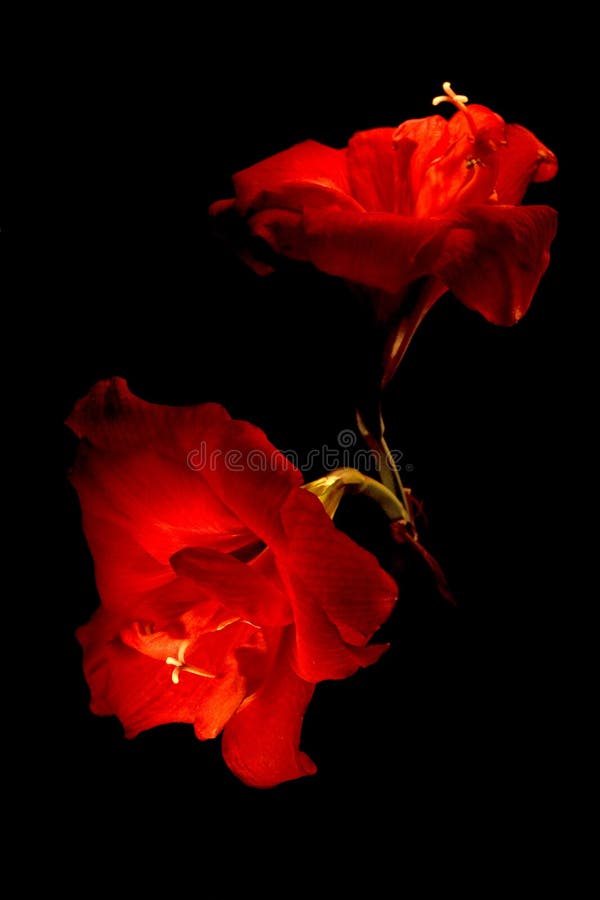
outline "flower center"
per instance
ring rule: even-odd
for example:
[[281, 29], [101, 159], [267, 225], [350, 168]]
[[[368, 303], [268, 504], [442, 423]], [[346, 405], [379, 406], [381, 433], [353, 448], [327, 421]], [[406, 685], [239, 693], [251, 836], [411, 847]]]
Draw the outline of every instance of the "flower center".
[[188, 641], [182, 641], [178, 651], [177, 658], [169, 656], [165, 660], [166, 664], [174, 666], [172, 673], [172, 683], [179, 684], [181, 672], [187, 672], [198, 676], [212, 679], [216, 677], [215, 675], [193, 666], [185, 665], [185, 652], [190, 643], [189, 639]]
[[451, 86], [451, 82], [444, 82], [442, 86], [444, 94], [434, 97], [432, 101], [432, 106], [437, 106], [441, 103], [446, 102], [452, 103], [455, 107], [465, 114], [468, 123], [474, 137], [477, 137], [475, 124], [469, 111], [466, 106], [469, 98], [464, 95], [459, 95], [455, 93]]

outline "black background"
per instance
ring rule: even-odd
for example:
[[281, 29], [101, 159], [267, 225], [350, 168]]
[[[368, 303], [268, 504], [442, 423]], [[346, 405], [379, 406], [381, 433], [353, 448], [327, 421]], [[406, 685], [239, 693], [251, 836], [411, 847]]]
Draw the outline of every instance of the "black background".
[[[64, 859], [77, 837], [106, 860], [117, 854], [132, 879], [137, 869], [130, 851], [131, 835], [153, 834], [152, 846], [173, 868], [185, 845], [186, 867], [199, 871], [199, 897], [230, 897], [230, 877], [239, 868], [252, 886], [264, 884], [278, 839], [296, 881], [311, 857], [326, 861], [326, 883], [338, 897], [342, 875], [367, 874], [375, 880], [370, 897], [400, 883], [414, 851], [456, 843], [458, 867], [490, 853], [489, 871], [501, 873], [507, 860], [530, 855], [529, 835], [552, 818], [550, 747], [554, 739], [560, 648], [550, 634], [556, 610], [551, 591], [561, 551], [556, 525], [561, 467], [570, 465], [563, 433], [557, 429], [562, 384], [556, 349], [564, 343], [559, 234], [548, 270], [527, 318], [514, 329], [495, 329], [447, 294], [424, 322], [385, 401], [389, 443], [404, 453], [407, 483], [424, 503], [430, 524], [422, 537], [443, 566], [459, 605], [454, 609], [438, 598], [426, 570], [410, 559], [400, 579], [400, 601], [382, 636], [393, 644], [380, 663], [346, 681], [319, 685], [305, 720], [302, 745], [320, 767], [316, 776], [260, 793], [235, 781], [221, 760], [218, 740], [200, 744], [186, 725], [158, 728], [127, 743], [116, 720], [92, 717], [74, 631], [97, 606], [92, 563], [81, 532], [77, 499], [65, 478], [76, 444], [61, 424], [74, 403], [97, 379], [119, 373], [145, 399], [167, 403], [222, 402], [233, 415], [260, 424], [275, 445], [302, 453], [325, 444], [335, 447], [339, 430], [353, 427], [353, 401], [362, 334], [352, 314], [357, 310], [345, 286], [302, 266], [289, 266], [265, 280], [248, 271], [212, 234], [205, 210], [210, 202], [230, 195], [231, 173], [307, 137], [342, 147], [354, 131], [427, 115], [443, 81], [532, 130], [561, 157], [561, 134], [548, 78], [561, 79], [548, 40], [507, 34], [506, 39], [448, 42], [439, 22], [435, 49], [423, 24], [406, 28], [371, 22], [367, 35], [357, 23], [349, 40], [334, 25], [305, 27], [292, 46], [283, 22], [272, 36], [246, 36], [245, 27], [192, 30], [183, 21], [163, 32], [158, 21], [149, 30], [132, 28], [99, 47], [84, 39], [64, 72], [63, 95], [56, 116], [60, 181], [57, 202], [62, 233], [53, 262], [52, 409], [60, 457], [57, 480], [61, 514], [58, 590], [52, 617], [59, 634], [55, 645], [46, 779], [53, 787], [49, 815], [60, 808], [70, 821]], [[370, 507], [349, 500], [338, 523], [389, 562], [383, 523]], [[551, 184], [532, 186], [526, 201], [559, 207], [562, 175]], [[207, 869], [217, 876], [216, 894], [206, 886]]]

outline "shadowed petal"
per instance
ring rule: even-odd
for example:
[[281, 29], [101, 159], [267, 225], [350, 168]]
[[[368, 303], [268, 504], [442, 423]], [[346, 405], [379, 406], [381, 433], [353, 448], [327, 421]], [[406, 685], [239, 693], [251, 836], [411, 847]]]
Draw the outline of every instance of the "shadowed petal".
[[349, 182], [353, 195], [368, 212], [397, 212], [398, 188], [397, 163], [399, 155], [395, 152], [392, 142], [394, 128], [378, 128], [356, 133], [348, 143], [347, 154], [347, 161]]
[[478, 311], [494, 324], [507, 326], [515, 323], [526, 313], [540, 279], [549, 264], [549, 248], [556, 232], [556, 212], [549, 207], [539, 206], [518, 207], [504, 206], [478, 206], [466, 210], [463, 219], [464, 227], [456, 228], [448, 237], [444, 251], [439, 261], [437, 274], [459, 299], [470, 308]]
[[385, 213], [361, 213], [333, 210], [308, 210], [302, 215], [276, 210], [268, 210], [253, 217], [250, 224], [254, 232], [265, 239], [275, 251], [299, 260], [311, 262], [321, 270], [359, 284], [396, 294], [409, 282], [428, 273], [451, 222], [441, 219], [416, 219]]
[[316, 498], [308, 492], [299, 491], [292, 494], [280, 512], [287, 540], [275, 552], [279, 567], [289, 586], [294, 612], [296, 628], [294, 665], [299, 675], [311, 681], [342, 678], [377, 660], [388, 645], [365, 646], [375, 631], [389, 617], [397, 598], [397, 586], [372, 555], [358, 546], [335, 527]]
[[237, 207], [242, 214], [252, 209], [260, 209], [270, 204], [269, 195], [280, 195], [280, 202], [287, 206], [281, 196], [283, 185], [293, 186], [291, 203], [302, 203], [302, 189], [307, 191], [307, 197], [312, 197], [312, 204], [318, 203], [319, 190], [323, 190], [323, 203], [334, 194], [350, 196], [346, 166], [345, 151], [336, 150], [308, 139], [235, 174], [233, 179], [236, 193]]
[[222, 406], [212, 403], [181, 407], [150, 403], [141, 399], [130, 392], [125, 380], [118, 376], [95, 384], [86, 396], [78, 401], [66, 422], [79, 438], [85, 439], [96, 448], [107, 451], [121, 452], [152, 447], [159, 453], [176, 456], [177, 460], [199, 446], [210, 426], [230, 420], [230, 416]]
[[535, 135], [520, 125], [512, 124], [507, 126], [507, 143], [500, 153], [500, 165], [497, 183], [498, 201], [503, 204], [517, 204], [521, 201], [530, 182], [542, 182], [552, 179], [559, 168], [555, 155], [537, 139]]
[[399, 203], [397, 210], [400, 214], [409, 215], [414, 214], [418, 202], [420, 190], [427, 170], [433, 161], [441, 157], [448, 147], [448, 122], [438, 115], [424, 118], [405, 121], [393, 132], [393, 144], [397, 159]]
[[272, 445], [262, 431], [249, 423], [241, 421], [232, 421], [213, 430], [214, 439], [221, 451], [213, 466], [208, 467], [202, 472], [210, 487], [228, 509], [267, 545], [280, 534], [279, 509], [291, 490], [302, 483], [302, 475], [285, 456]]
[[244, 619], [256, 625], [269, 626], [282, 626], [292, 622], [292, 611], [287, 597], [274, 582], [255, 569], [231, 556], [212, 551], [192, 547], [183, 550], [172, 556], [171, 563], [175, 572], [196, 582], [199, 592], [219, 601], [229, 610]]

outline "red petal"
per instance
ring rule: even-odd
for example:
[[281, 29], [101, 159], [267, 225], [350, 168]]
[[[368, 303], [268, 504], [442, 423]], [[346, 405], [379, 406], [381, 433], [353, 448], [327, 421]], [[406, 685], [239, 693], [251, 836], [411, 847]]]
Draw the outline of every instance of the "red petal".
[[235, 174], [234, 179], [238, 209], [243, 214], [252, 209], [261, 209], [276, 204], [284, 208], [299, 209], [306, 204], [313, 205], [330, 204], [333, 196], [341, 203], [352, 203], [346, 168], [345, 151], [333, 149], [313, 141], [307, 140]]
[[162, 445], [157, 442], [151, 449], [131, 451], [119, 454], [103, 452], [81, 444], [71, 478], [80, 496], [87, 536], [91, 543], [94, 535], [88, 533], [87, 518], [92, 515], [99, 528], [110, 530], [117, 528], [130, 534], [133, 540], [160, 562], [166, 563], [176, 551], [190, 545], [199, 545], [230, 550], [241, 546], [252, 538], [251, 533], [213, 492], [200, 472], [190, 468], [184, 453], [177, 459], [174, 453], [161, 455], [161, 447], [169, 442], [169, 432], [161, 435]]
[[505, 141], [505, 124], [501, 117], [484, 107], [474, 105], [468, 108], [468, 113], [457, 112], [448, 123], [446, 148], [440, 143], [441, 154], [423, 172], [419, 183], [413, 182], [418, 193], [415, 197], [415, 214], [420, 217], [435, 216], [469, 205], [487, 202], [495, 190], [498, 170], [498, 151]]
[[416, 219], [384, 213], [365, 213], [334, 210], [308, 210], [301, 216], [280, 210], [269, 210], [255, 215], [250, 223], [256, 233], [267, 240], [274, 250], [292, 258], [311, 262], [322, 271], [370, 287], [393, 293], [399, 292], [411, 281], [429, 272], [441, 242], [451, 223], [441, 219]]
[[262, 431], [249, 423], [240, 421], [232, 421], [213, 431], [213, 438], [220, 451], [213, 464], [203, 469], [203, 474], [213, 491], [234, 514], [257, 536], [267, 545], [280, 534], [279, 509], [291, 490], [302, 483], [302, 476], [283, 454], [272, 445]]
[[521, 201], [530, 182], [548, 181], [554, 177], [558, 169], [558, 164], [555, 155], [539, 141], [531, 132], [519, 125], [512, 124], [507, 126], [507, 145], [500, 151], [500, 166], [497, 184], [498, 201], [503, 204], [517, 204]]
[[[484, 106], [476, 104], [469, 104], [467, 108], [468, 117], [461, 111], [455, 112], [448, 122], [448, 135], [450, 144], [467, 137], [472, 143], [481, 140], [491, 142], [493, 150], [502, 145], [506, 139], [506, 125], [504, 119], [496, 113]], [[476, 135], [473, 134], [469, 119], [474, 124]]]
[[[111, 635], [109, 618], [101, 611], [89, 624], [78, 630], [78, 637], [84, 649], [84, 669], [92, 696], [91, 709], [98, 715], [118, 715], [128, 737], [133, 737], [141, 731], [166, 723], [179, 722], [195, 723], [202, 736], [213, 737], [222, 729], [245, 695], [245, 681], [239, 671], [231, 650], [245, 643], [253, 629], [240, 623], [218, 632], [221, 678], [205, 678], [182, 670], [178, 684], [172, 681], [173, 667], [126, 645], [120, 638]], [[188, 662], [197, 664], [197, 654]], [[215, 640], [215, 635], [209, 635], [206, 639]]]
[[316, 498], [305, 491], [298, 491], [291, 496], [282, 509], [281, 514], [286, 536], [286, 542], [274, 549], [278, 564], [290, 587], [296, 626], [295, 668], [301, 677], [311, 681], [347, 677], [359, 668], [375, 661], [387, 647], [382, 645], [365, 646], [375, 631], [389, 617], [397, 598], [397, 585], [381, 568], [375, 558], [357, 545], [335, 527]]
[[427, 170], [433, 161], [439, 157], [446, 151], [448, 144], [448, 123], [439, 115], [416, 120], [404, 121], [393, 133], [393, 142], [397, 159], [399, 201], [397, 211], [405, 215], [411, 215], [415, 212], [422, 184]]
[[230, 626], [238, 622], [239, 618], [233, 615], [220, 604], [214, 604], [209, 601], [197, 605], [183, 614], [166, 621], [164, 628], [156, 627], [157, 619], [150, 618], [145, 621], [128, 622], [119, 632], [121, 640], [127, 645], [145, 655], [163, 662], [169, 657], [178, 658], [181, 650], [185, 650], [185, 660], [204, 669], [207, 673], [218, 675], [222, 667], [222, 660], [225, 653], [223, 641], [226, 637], [229, 642], [226, 647], [228, 653], [232, 649], [231, 636], [238, 634]]
[[231, 556], [198, 548], [188, 548], [174, 555], [170, 561], [176, 573], [196, 581], [200, 594], [206, 592], [209, 597], [219, 601], [229, 610], [245, 620], [257, 625], [282, 626], [292, 622], [292, 612], [288, 599], [275, 582], [270, 580], [255, 569]]
[[268, 678], [258, 691], [242, 704], [225, 728], [222, 741], [222, 749], [224, 760], [234, 774], [246, 784], [255, 787], [266, 788], [316, 772], [316, 767], [307, 755], [298, 750], [303, 716], [313, 694], [314, 686], [300, 679], [292, 670], [289, 659], [288, 640], [284, 639], [281, 645]]
[[556, 232], [556, 212], [550, 208], [542, 206], [517, 207], [507, 206], [477, 206], [466, 210], [462, 220], [465, 226], [456, 228], [447, 238], [445, 250], [438, 263], [438, 275], [465, 305], [478, 311], [494, 324], [511, 325], [518, 321], [527, 311], [541, 277], [549, 263], [549, 248]]
[[83, 521], [85, 533], [94, 561], [96, 583], [103, 603], [111, 612], [125, 620], [144, 619], [155, 622], [164, 622], [172, 619], [198, 603], [198, 586], [188, 579], [175, 576], [171, 566], [159, 563], [132, 539], [130, 532], [112, 523], [89, 514], [84, 507]]
[[124, 379], [116, 377], [96, 383], [85, 397], [77, 402], [66, 423], [80, 438], [84, 438], [96, 448], [119, 452], [152, 447], [158, 453], [175, 456], [178, 463], [189, 452], [198, 448], [210, 426], [230, 420], [229, 414], [221, 405], [211, 403], [185, 407], [178, 407], [149, 403], [137, 397], [130, 392]]
[[371, 212], [398, 212], [397, 201], [397, 176], [396, 172], [397, 158], [392, 142], [394, 132], [393, 128], [380, 128], [356, 133], [349, 142], [347, 150], [347, 162], [349, 182], [353, 195], [365, 209]]

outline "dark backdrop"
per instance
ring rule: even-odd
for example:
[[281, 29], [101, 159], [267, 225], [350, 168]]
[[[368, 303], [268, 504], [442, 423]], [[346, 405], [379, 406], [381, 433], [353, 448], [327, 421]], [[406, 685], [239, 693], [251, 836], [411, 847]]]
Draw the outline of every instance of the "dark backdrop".
[[[533, 38], [493, 47], [481, 42], [434, 52], [420, 30], [398, 35], [384, 24], [366, 40], [357, 25], [350, 43], [321, 28], [293, 47], [274, 37], [246, 44], [240, 28], [235, 45], [223, 25], [216, 38], [202, 29], [197, 43], [182, 24], [172, 42], [155, 22], [151, 39], [111, 36], [109, 54], [77, 50], [78, 66], [66, 72], [59, 121], [61, 220], [67, 225], [54, 257], [52, 393], [53, 425], [60, 442], [60, 586], [54, 608], [59, 629], [48, 777], [72, 827], [65, 848], [78, 836], [92, 853], [118, 854], [133, 871], [128, 835], [150, 832], [156, 848], [195, 847], [186, 863], [206, 874], [221, 850], [228, 864], [216, 866], [220, 888], [197, 895], [227, 897], [230, 873], [249, 856], [248, 883], [258, 885], [269, 867], [273, 838], [283, 839], [295, 879], [310, 855], [329, 860], [329, 873], [350, 872], [353, 853], [379, 885], [401, 883], [407, 848], [458, 839], [461, 860], [481, 844], [510, 855], [526, 853], [529, 828], [552, 812], [547, 747], [553, 742], [556, 648], [548, 638], [554, 565], [558, 559], [556, 469], [563, 451], [556, 423], [561, 381], [555, 355], [562, 338], [559, 236], [553, 248], [552, 265], [525, 320], [512, 330], [496, 329], [446, 295], [422, 326], [386, 400], [390, 444], [403, 451], [407, 483], [424, 503], [430, 524], [423, 539], [443, 565], [459, 605], [454, 609], [439, 599], [424, 568], [409, 560], [400, 582], [400, 601], [383, 635], [393, 644], [381, 663], [344, 682], [319, 684], [304, 725], [302, 745], [320, 767], [316, 776], [260, 793], [237, 783], [220, 759], [219, 740], [199, 744], [188, 726], [168, 726], [126, 742], [117, 720], [92, 717], [74, 631], [97, 606], [92, 564], [81, 532], [77, 499], [65, 478], [76, 444], [60, 423], [96, 379], [119, 373], [145, 399], [176, 404], [215, 401], [264, 428], [275, 445], [300, 451], [335, 442], [340, 429], [353, 427], [354, 377], [362, 336], [348, 312], [353, 309], [346, 287], [299, 265], [262, 280], [249, 271], [210, 233], [207, 204], [230, 194], [230, 173], [307, 137], [341, 147], [354, 131], [430, 114], [430, 101], [447, 78], [458, 91], [531, 129], [561, 157], [561, 137], [548, 84], [548, 46]], [[383, 546], [384, 528], [375, 511], [351, 500], [339, 523], [369, 547]], [[527, 201], [558, 206], [561, 179], [531, 188]]]

